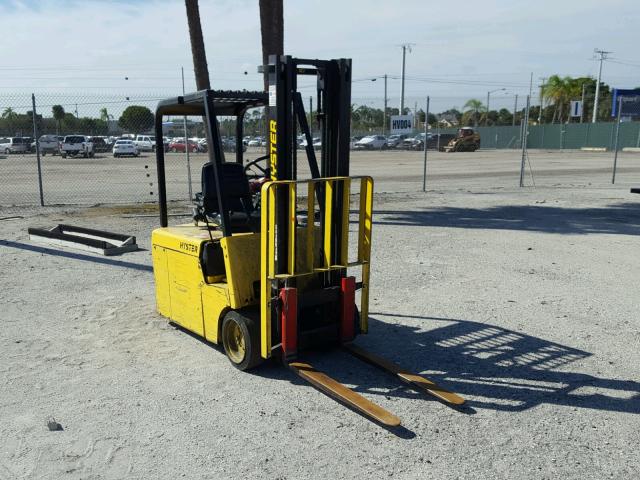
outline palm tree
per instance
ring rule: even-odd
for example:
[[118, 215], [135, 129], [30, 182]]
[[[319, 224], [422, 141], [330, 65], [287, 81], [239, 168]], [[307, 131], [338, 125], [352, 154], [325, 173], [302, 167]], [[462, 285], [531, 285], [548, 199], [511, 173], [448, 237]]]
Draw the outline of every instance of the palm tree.
[[8, 125], [9, 131], [12, 132], [13, 130], [13, 122], [18, 118], [18, 114], [10, 107], [8, 107], [3, 110], [2, 114], [2, 118], [6, 120]]
[[[283, 16], [283, 0], [259, 0], [260, 19], [261, 29], [262, 55], [263, 65], [267, 65], [269, 55], [282, 55], [284, 51]], [[265, 92], [268, 88], [268, 71], [265, 69], [263, 75]]]
[[16, 115], [14, 110], [10, 107], [6, 107], [8, 108], [5, 108], [2, 114], [2, 118], [6, 119], [11, 118], [12, 118]]
[[480, 100], [476, 99], [470, 99], [464, 104], [463, 108], [465, 109], [465, 113], [472, 112], [472, 116], [474, 123], [474, 127], [477, 127], [479, 119], [479, 113], [486, 111], [486, 108]]
[[[187, 16], [190, 40], [193, 60], [196, 85], [197, 90], [201, 90], [210, 89], [210, 81], [200, 18], [198, 0], [185, 0], [186, 12]], [[209, 129], [205, 127], [205, 136], [210, 149], [213, 149], [213, 142], [209, 134]], [[206, 120], [203, 116], [203, 124], [206, 125]]]
[[52, 114], [57, 123], [57, 135], [59, 135], [60, 131], [60, 125], [62, 121], [65, 117], [65, 113], [64, 108], [60, 105], [55, 105], [53, 106], [52, 107]]
[[199, 13], [198, 0], [185, 0], [186, 10], [193, 61], [197, 90], [210, 89], [210, 82], [205, 50]]

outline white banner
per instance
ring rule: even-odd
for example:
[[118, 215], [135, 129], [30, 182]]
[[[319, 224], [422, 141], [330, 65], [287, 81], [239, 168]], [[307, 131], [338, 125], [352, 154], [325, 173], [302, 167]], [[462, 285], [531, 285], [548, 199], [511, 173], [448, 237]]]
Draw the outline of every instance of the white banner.
[[414, 125], [414, 119], [413, 115], [399, 115], [395, 116], [390, 116], [390, 131], [392, 134], [407, 133], [411, 133], [413, 129]]

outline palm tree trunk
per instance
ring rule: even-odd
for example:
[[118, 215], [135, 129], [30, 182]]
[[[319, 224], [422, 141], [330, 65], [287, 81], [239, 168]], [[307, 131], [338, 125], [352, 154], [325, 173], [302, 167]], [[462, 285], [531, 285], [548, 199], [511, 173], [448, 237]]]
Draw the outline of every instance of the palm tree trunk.
[[196, 82], [196, 86], [198, 90], [210, 89], [210, 84], [209, 75], [203, 38], [198, 5], [198, 0], [185, 0], [190, 40], [194, 66], [194, 70]]
[[[283, 0], [259, 0], [261, 32], [263, 65], [267, 65], [269, 55], [281, 55], [284, 53], [283, 14]], [[263, 76], [264, 80], [264, 86], [265, 92], [268, 88], [268, 73], [265, 68]]]
[[[197, 90], [203, 90], [210, 89], [210, 82], [202, 31], [199, 12], [198, 0], [185, 0], [186, 10], [195, 76]], [[213, 142], [208, 127], [204, 131], [209, 151], [213, 151]], [[189, 147], [189, 140], [185, 137], [185, 152]], [[206, 126], [206, 117], [202, 117], [203, 123]]]

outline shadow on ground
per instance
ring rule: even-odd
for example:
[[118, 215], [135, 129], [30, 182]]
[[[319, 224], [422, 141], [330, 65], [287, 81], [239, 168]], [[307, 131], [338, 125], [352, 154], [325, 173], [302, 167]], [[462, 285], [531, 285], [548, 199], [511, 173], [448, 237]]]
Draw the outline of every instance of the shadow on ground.
[[450, 227], [457, 228], [518, 230], [565, 234], [609, 234], [640, 235], [640, 203], [629, 202], [616, 204], [601, 208], [570, 208], [544, 205], [500, 206], [485, 208], [464, 208], [452, 207], [432, 208], [421, 210], [374, 210], [375, 223], [381, 225]]
[[[421, 372], [444, 387], [467, 397], [469, 407], [476, 409], [490, 409], [502, 411], [522, 411], [544, 404], [550, 404], [618, 412], [640, 414], [640, 383], [635, 381], [603, 378], [559, 369], [573, 362], [589, 357], [590, 353], [499, 327], [473, 321], [432, 317], [418, 317], [379, 313], [373, 313], [370, 319], [371, 339], [376, 339], [374, 350], [410, 370]], [[376, 320], [375, 316], [394, 317], [406, 317], [444, 324], [440, 327], [425, 330]], [[354, 390], [374, 393], [377, 386], [361, 383]]]

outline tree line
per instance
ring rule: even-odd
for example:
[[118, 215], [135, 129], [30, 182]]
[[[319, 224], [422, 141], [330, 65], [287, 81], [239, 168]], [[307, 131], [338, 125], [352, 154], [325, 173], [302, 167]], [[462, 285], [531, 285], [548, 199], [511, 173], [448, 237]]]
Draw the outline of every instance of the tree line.
[[[86, 116], [80, 117], [73, 113], [67, 112], [62, 105], [53, 105], [51, 109], [51, 116], [46, 117], [41, 114], [37, 114], [35, 120], [39, 134], [52, 134], [59, 135], [74, 134], [97, 135], [111, 135], [125, 133], [144, 133], [150, 131], [154, 124], [154, 114], [148, 107], [134, 105], [128, 106], [122, 113], [116, 123], [114, 116], [109, 113], [107, 107], [100, 109], [98, 117], [90, 117]], [[25, 114], [17, 113], [12, 107], [6, 107], [0, 114], [0, 134], [6, 136], [33, 136], [33, 112], [28, 110]]]

